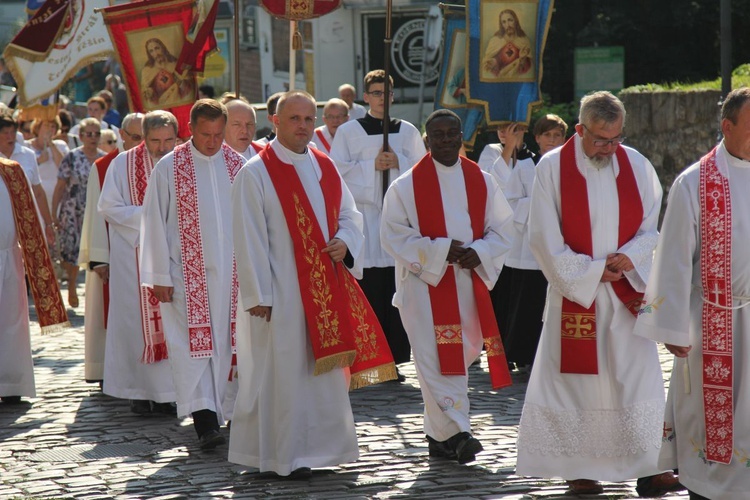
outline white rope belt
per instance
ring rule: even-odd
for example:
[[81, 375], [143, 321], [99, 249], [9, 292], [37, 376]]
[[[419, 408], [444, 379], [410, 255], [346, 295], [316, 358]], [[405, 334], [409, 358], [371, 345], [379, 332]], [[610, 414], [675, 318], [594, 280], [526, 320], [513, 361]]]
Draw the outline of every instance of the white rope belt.
[[[738, 310], [750, 305], [750, 296], [744, 296], [732, 295], [733, 301], [739, 301], [744, 303], [736, 306], [725, 306], [712, 301], [705, 297], [705, 295], [701, 294], [701, 299], [706, 303], [717, 308], [725, 310]], [[694, 289], [703, 291], [702, 287], [696, 285], [692, 285]]]

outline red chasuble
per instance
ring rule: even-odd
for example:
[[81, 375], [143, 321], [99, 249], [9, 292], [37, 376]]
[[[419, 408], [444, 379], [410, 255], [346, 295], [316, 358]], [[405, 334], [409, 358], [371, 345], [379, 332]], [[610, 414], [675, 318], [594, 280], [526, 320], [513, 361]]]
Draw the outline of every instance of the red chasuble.
[[321, 251], [338, 231], [338, 220], [342, 197], [341, 180], [332, 161], [324, 154], [314, 149], [309, 149], [317, 160], [322, 172], [320, 183], [326, 206], [326, 216], [329, 234], [324, 235], [318, 223], [306, 192], [293, 165], [282, 162], [270, 145], [259, 153], [279, 198], [293, 244], [296, 267], [309, 336], [316, 362], [314, 374], [318, 375], [336, 368], [351, 366], [351, 389], [395, 379], [396, 371], [392, 356], [377, 318], [357, 282], [341, 262], [336, 263]]
[[24, 171], [19, 164], [14, 161], [0, 159], [0, 177], [4, 181], [10, 196], [17, 235], [22, 250], [23, 260], [42, 333], [56, 332], [70, 326], [65, 307], [63, 303], [46, 241], [38, 217], [34, 198]]
[[[441, 371], [442, 375], [465, 375], [462, 330], [456, 282], [453, 265], [449, 265], [438, 285], [428, 287]], [[432, 239], [448, 237], [444, 210], [436, 168], [432, 156], [428, 153], [414, 168], [412, 173], [414, 194], [420, 233]], [[486, 349], [492, 385], [495, 389], [511, 385], [511, 379], [503, 346], [488, 290], [475, 270], [471, 275], [478, 316]], [[474, 241], [484, 237], [484, 223], [488, 193], [484, 178], [478, 164], [460, 156], [469, 207], [469, 212]]]
[[[591, 223], [586, 179], [578, 169], [575, 152], [575, 137], [571, 137], [562, 148], [560, 169], [561, 211], [562, 235], [565, 243], [576, 253], [592, 256], [593, 252]], [[596, 319], [595, 302], [590, 308], [586, 308], [575, 302], [563, 297], [561, 324], [561, 373], [598, 374], [596, 331]], [[616, 180], [619, 203], [618, 248], [621, 247], [636, 235], [643, 219], [643, 207], [634, 173], [626, 152], [622, 146], [618, 146], [615, 152], [620, 170]], [[618, 297], [632, 314], [636, 317], [644, 295], [635, 291], [625, 278], [610, 283]]]
[[731, 254], [732, 246], [732, 218], [730, 194], [728, 179], [720, 173], [716, 165], [716, 147], [700, 161], [700, 191], [701, 213], [700, 220], [701, 242], [701, 280], [704, 298], [702, 307], [703, 391], [706, 438], [706, 460], [727, 464], [732, 460], [733, 444], [733, 310]]

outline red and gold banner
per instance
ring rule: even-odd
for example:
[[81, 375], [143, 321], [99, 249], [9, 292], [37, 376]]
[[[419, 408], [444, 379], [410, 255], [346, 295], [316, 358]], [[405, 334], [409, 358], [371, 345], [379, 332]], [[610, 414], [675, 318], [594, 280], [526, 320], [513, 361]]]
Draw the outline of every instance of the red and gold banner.
[[315, 18], [327, 14], [336, 9], [340, 6], [342, 0], [261, 0], [261, 4], [265, 10], [275, 17], [291, 20], [302, 20]]
[[101, 11], [114, 47], [128, 92], [129, 104], [132, 111], [145, 112], [161, 109], [170, 111], [177, 117], [179, 125], [179, 136], [184, 138], [190, 135], [188, 130], [189, 112], [197, 97], [196, 75], [186, 70], [177, 72], [178, 57], [182, 53], [193, 19], [194, 0], [142, 0], [127, 4], [110, 7]]

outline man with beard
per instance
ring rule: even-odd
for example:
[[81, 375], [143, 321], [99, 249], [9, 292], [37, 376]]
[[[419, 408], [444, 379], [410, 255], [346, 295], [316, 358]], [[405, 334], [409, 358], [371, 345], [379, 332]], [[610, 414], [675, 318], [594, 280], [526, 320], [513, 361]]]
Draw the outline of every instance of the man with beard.
[[147, 288], [141, 286], [138, 278], [140, 227], [143, 200], [150, 176], [156, 163], [174, 148], [178, 127], [176, 118], [167, 111], [152, 111], [142, 117], [143, 141], [133, 144], [132, 136], [141, 136], [127, 120], [123, 128], [130, 131], [126, 134], [128, 150], [116, 157], [106, 176], [98, 202], [98, 212], [109, 224], [110, 269], [109, 284], [111, 295], [117, 299], [109, 307], [105, 355], [103, 392], [111, 396], [130, 400], [131, 411], [136, 414], [161, 413], [174, 415], [176, 411], [172, 403], [176, 397], [169, 366], [159, 303]]
[[661, 444], [664, 397], [662, 374], [655, 343], [632, 334], [651, 266], [663, 191], [651, 163], [634, 149], [621, 146], [626, 113], [622, 102], [609, 92], [601, 91], [582, 97], [576, 134], [561, 147], [545, 155], [537, 166], [528, 221], [530, 249], [549, 283], [545, 320], [537, 354], [529, 382], [519, 428], [517, 474], [541, 477], [562, 477], [568, 481], [570, 494], [597, 494], [604, 491], [599, 481], [623, 481], [638, 477], [638, 494], [651, 496], [681, 488], [672, 472], [661, 472], [656, 463]]

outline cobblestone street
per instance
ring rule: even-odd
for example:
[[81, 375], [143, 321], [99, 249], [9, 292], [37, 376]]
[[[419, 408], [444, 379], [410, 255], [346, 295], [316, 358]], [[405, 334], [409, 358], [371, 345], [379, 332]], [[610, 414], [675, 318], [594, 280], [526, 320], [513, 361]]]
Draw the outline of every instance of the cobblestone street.
[[[320, 498], [391, 499], [395, 498], [536, 499], [566, 498], [564, 481], [515, 477], [515, 441], [528, 375], [514, 374], [514, 386], [500, 391], [491, 391], [485, 359], [480, 367], [471, 367], [473, 431], [486, 448], [469, 466], [429, 458], [422, 428], [421, 400], [413, 365], [405, 366], [406, 384], [388, 383], [351, 392], [360, 448], [360, 461], [325, 470], [314, 470], [312, 480], [299, 482], [270, 479], [254, 470], [226, 462], [227, 445], [210, 452], [200, 451], [191, 420], [157, 416], [140, 417], [130, 412], [128, 402], [103, 395], [96, 384], [87, 384], [83, 378], [83, 306], [70, 312], [73, 329], [42, 337], [37, 323], [32, 323], [32, 344], [34, 355], [37, 397], [21, 405], [0, 404], [0, 498]], [[636, 498], [635, 481], [624, 483], [605, 483], [605, 494], [594, 498]], [[672, 367], [666, 351], [661, 351], [664, 369]], [[687, 498], [686, 494], [672, 494], [668, 498]], [[81, 306], [84, 302], [82, 284], [79, 288]]]

